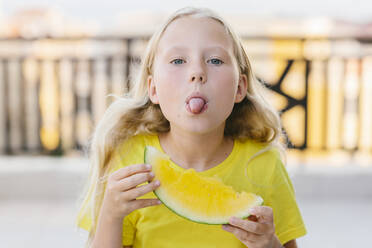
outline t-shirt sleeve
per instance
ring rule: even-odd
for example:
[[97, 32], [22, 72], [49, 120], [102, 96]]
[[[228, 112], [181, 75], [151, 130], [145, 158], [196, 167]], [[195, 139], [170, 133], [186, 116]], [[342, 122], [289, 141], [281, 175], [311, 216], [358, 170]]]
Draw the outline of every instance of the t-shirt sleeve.
[[123, 225], [123, 237], [122, 242], [123, 246], [129, 246], [133, 245], [135, 237], [135, 231], [136, 231], [134, 222], [133, 218], [133, 214], [135, 214], [135, 211], [124, 218]]
[[284, 244], [291, 240], [304, 236], [307, 232], [299, 209], [296, 201], [294, 189], [292, 183], [284, 166], [281, 160], [277, 158], [275, 167], [272, 174], [270, 196], [268, 197], [269, 201], [265, 203], [272, 207], [274, 216], [275, 231], [277, 236], [281, 243]]

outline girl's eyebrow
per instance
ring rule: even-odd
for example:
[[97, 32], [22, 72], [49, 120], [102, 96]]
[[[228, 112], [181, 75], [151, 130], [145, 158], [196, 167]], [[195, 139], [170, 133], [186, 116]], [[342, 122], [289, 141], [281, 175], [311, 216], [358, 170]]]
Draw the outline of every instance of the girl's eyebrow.
[[186, 51], [189, 49], [185, 47], [176, 46], [172, 46], [174, 47], [171, 47], [167, 49], [164, 50], [166, 51], [162, 52], [166, 55], [173, 52], [182, 51]]
[[[164, 51], [164, 54], [167, 55], [173, 52], [176, 52], [189, 51], [190, 49], [186, 47], [178, 46], [172, 46]], [[225, 55], [229, 55], [229, 53], [226, 49], [221, 46], [211, 46], [204, 49], [209, 52], [210, 51], [216, 51], [224, 53]]]

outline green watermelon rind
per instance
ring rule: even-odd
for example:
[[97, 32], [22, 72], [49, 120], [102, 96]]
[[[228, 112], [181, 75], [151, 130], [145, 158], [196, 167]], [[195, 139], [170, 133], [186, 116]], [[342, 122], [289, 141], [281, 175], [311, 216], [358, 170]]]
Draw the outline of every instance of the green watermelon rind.
[[[229, 224], [229, 222], [213, 223], [206, 222], [200, 221], [191, 217], [186, 216], [180, 213], [176, 210], [170, 207], [164, 199], [158, 193], [159, 190], [157, 189], [156, 188], [153, 192], [158, 199], [171, 211], [177, 215], [182, 217], [186, 219], [200, 224], [215, 225]], [[145, 147], [144, 156], [144, 162], [147, 164], [151, 164], [148, 157], [149, 157], [149, 151], [153, 149], [156, 149], [156, 151], [158, 151], [155, 147], [147, 146]], [[257, 196], [257, 202], [248, 208], [249, 209], [255, 206], [261, 206], [263, 203], [263, 199], [259, 196]], [[243, 219], [249, 217], [250, 215], [248, 212], [247, 214], [241, 217], [241, 219]], [[165, 157], [167, 156], [165, 155], [164, 155]]]

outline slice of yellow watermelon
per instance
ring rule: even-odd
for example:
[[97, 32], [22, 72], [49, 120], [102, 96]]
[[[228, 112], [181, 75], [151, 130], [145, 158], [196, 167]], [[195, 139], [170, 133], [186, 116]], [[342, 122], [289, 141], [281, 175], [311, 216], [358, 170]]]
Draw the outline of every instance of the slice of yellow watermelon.
[[231, 186], [225, 185], [219, 178], [201, 176], [193, 169], [182, 170], [176, 169], [170, 165], [170, 157], [151, 146], [145, 146], [144, 158], [145, 164], [151, 164], [155, 176], [153, 180], [160, 180], [161, 184], [154, 192], [161, 202], [172, 211], [181, 216], [189, 220], [200, 223], [209, 224], [227, 224], [230, 217], [234, 216], [240, 218], [245, 218], [250, 215], [249, 209], [255, 206], [261, 205], [264, 201], [261, 197], [252, 193], [242, 192], [236, 192]]

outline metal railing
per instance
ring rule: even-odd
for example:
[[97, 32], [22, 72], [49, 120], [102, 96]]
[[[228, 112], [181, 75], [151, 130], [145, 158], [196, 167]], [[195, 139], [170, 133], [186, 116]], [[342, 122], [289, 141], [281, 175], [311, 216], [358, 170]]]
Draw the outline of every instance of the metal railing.
[[[130, 78], [135, 72], [135, 67], [139, 62], [148, 37], [125, 38], [121, 37], [83, 37], [75, 38], [0, 39], [0, 154], [48, 154], [59, 155], [82, 150], [91, 134], [93, 128], [113, 99], [104, 97], [111, 93], [121, 95], [130, 88]], [[347, 38], [329, 39], [295, 39], [256, 37], [246, 37], [244, 42], [258, 78], [267, 85], [269, 98], [281, 113], [283, 122], [291, 147], [296, 149], [343, 150], [372, 152], [372, 74], [372, 41]]]

